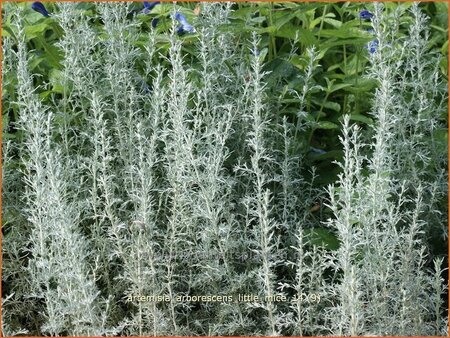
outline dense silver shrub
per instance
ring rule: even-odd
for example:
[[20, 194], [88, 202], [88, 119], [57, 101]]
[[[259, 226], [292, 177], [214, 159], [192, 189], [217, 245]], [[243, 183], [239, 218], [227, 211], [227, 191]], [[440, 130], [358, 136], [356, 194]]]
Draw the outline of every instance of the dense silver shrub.
[[[3, 72], [17, 76], [16, 101], [23, 141], [3, 140], [3, 219], [13, 225], [3, 239], [3, 278], [9, 289], [3, 295], [3, 334], [8, 335], [142, 335], [446, 335], [447, 319], [443, 314], [443, 258], [436, 258], [430, 271], [426, 241], [430, 227], [441, 232], [447, 216], [438, 203], [447, 193], [446, 162], [433, 138], [434, 132], [445, 127], [440, 116], [446, 109], [446, 88], [437, 68], [439, 57], [427, 51], [427, 19], [415, 3], [407, 13], [400, 7], [391, 15], [410, 18], [408, 35], [398, 40], [398, 29], [379, 3], [374, 6], [373, 28], [378, 44], [366, 76], [378, 81], [371, 112], [374, 122], [369, 130], [363, 130], [344, 117], [341, 139], [344, 155], [338, 180], [324, 191], [317, 188], [314, 167], [308, 178], [303, 177], [305, 152], [297, 138], [308, 126], [306, 98], [313, 93], [313, 71], [320, 66], [316, 47], [307, 49], [302, 90], [289, 92], [299, 101], [296, 125], [272, 113], [280, 105], [266, 93], [266, 73], [257, 35], [238, 41], [232, 31], [217, 28], [232, 16], [232, 3], [201, 3], [202, 15], [196, 19], [195, 55], [184, 53], [174, 19], [167, 37], [168, 53], [163, 54], [155, 29], [145, 34], [145, 45], [140, 49], [138, 21], [126, 17], [132, 10], [130, 3], [96, 3], [96, 10], [105, 27], [99, 35], [73, 3], [58, 3], [54, 17], [65, 33], [57, 45], [64, 55], [60, 77], [64, 91], [62, 97], [45, 106], [38, 97], [29, 68], [30, 53], [22, 37], [14, 51], [12, 38], [4, 37]], [[315, 229], [325, 226], [338, 238], [339, 248], [331, 249], [312, 240]], [[332, 216], [323, 224], [311, 214], [311, 206], [325, 199]], [[23, 34], [21, 6], [5, 4], [14, 13], [14, 27], [20, 38]], [[238, 296], [285, 297], [283, 302], [238, 301]], [[224, 301], [189, 301], [192, 296], [224, 296]], [[143, 69], [135, 69], [137, 60], [145, 60]], [[155, 297], [150, 301], [140, 301], [139, 296]], [[290, 58], [296, 53], [294, 40]]]

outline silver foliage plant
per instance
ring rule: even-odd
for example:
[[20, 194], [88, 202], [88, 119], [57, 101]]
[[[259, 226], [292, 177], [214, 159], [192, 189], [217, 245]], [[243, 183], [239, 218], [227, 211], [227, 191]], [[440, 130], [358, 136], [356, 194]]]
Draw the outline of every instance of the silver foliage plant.
[[[300, 101], [297, 126], [273, 114], [276, 107], [266, 92], [264, 64], [257, 34], [237, 45], [232, 32], [216, 28], [229, 22], [232, 3], [201, 3], [202, 16], [197, 19], [195, 68], [184, 53], [175, 21], [171, 28], [167, 58], [158, 50], [156, 31], [149, 31], [144, 49], [136, 48], [139, 26], [127, 17], [131, 3], [97, 3], [97, 11], [105, 26], [100, 37], [73, 3], [58, 3], [54, 17], [65, 32], [58, 45], [64, 55], [61, 83], [65, 89], [61, 99], [48, 106], [40, 101], [29, 70], [29, 51], [23, 38], [13, 51], [11, 38], [4, 38], [3, 71], [16, 74], [16, 88], [23, 142], [3, 141], [3, 217], [14, 226], [3, 237], [3, 279], [10, 286], [3, 296], [2, 328], [5, 335], [29, 333], [36, 335], [301, 335], [446, 335], [447, 319], [443, 314], [442, 296], [445, 292], [442, 257], [434, 260], [434, 270], [426, 269], [427, 249], [424, 243], [429, 219], [446, 219], [438, 203], [447, 192], [446, 163], [436, 144], [428, 142], [442, 125], [440, 114], [446, 110], [446, 93], [437, 66], [440, 57], [427, 51], [427, 19], [415, 3], [406, 13], [400, 7], [390, 15], [395, 17], [410, 16], [409, 34], [398, 40], [398, 29], [379, 3], [374, 6], [373, 28], [378, 44], [366, 75], [378, 82], [371, 112], [374, 122], [370, 130], [362, 130], [345, 117], [341, 139], [344, 155], [338, 180], [323, 192], [302, 175], [304, 154], [296, 144], [296, 136], [304, 130], [305, 99], [310, 92], [314, 68], [319, 66], [316, 47], [309, 48], [303, 90], [293, 93]], [[333, 251], [311, 242], [311, 228], [326, 225], [339, 241], [339, 248]], [[317, 199], [326, 199], [333, 216], [321, 225], [309, 210]], [[270, 302], [237, 302], [238, 295], [297, 297], [298, 301]], [[24, 36], [21, 7], [10, 4], [18, 36]], [[231, 296], [234, 300], [194, 302], [186, 300], [189, 296]], [[140, 301], [138, 296], [151, 296], [165, 301]], [[141, 73], [134, 67], [137, 60], [145, 60]], [[19, 156], [20, 171], [13, 165], [12, 156]], [[300, 299], [314, 294], [318, 301]]]

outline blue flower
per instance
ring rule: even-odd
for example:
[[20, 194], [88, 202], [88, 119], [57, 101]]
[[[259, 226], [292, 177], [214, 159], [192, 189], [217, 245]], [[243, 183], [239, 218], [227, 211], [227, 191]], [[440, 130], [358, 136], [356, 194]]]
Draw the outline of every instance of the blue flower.
[[374, 40], [370, 41], [366, 47], [368, 50], [370, 54], [374, 54], [377, 50], [379, 42], [377, 41], [379, 40]]
[[148, 14], [156, 5], [160, 4], [160, 1], [151, 2], [145, 1], [142, 3], [144, 4], [144, 8], [143, 13]]
[[178, 26], [177, 28], [177, 32], [180, 36], [181, 35], [185, 33], [195, 33], [195, 28], [187, 22], [187, 20], [181, 13], [177, 12], [175, 15], [175, 19], [180, 22], [181, 26]]
[[180, 13], [178, 11], [175, 15], [175, 19], [181, 23], [183, 25], [188, 25], [187, 19]]
[[359, 15], [361, 19], [366, 20], [370, 20], [373, 16], [374, 15], [367, 10], [363, 10], [361, 11], [360, 11]]
[[153, 28], [157, 28], [156, 27], [159, 21], [159, 18], [154, 18], [151, 23], [151, 25]]
[[180, 35], [184, 35], [186, 32], [183, 27], [184, 26], [177, 26], [177, 34]]
[[48, 17], [50, 16], [44, 5], [40, 2], [33, 2], [31, 6], [32, 9], [42, 14], [43, 16]]

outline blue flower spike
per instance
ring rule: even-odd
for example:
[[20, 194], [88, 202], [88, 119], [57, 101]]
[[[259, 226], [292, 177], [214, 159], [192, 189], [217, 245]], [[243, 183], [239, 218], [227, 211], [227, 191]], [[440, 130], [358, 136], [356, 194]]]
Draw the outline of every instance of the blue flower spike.
[[152, 2], [144, 1], [143, 4], [144, 4], [144, 8], [143, 12], [146, 14], [148, 14], [156, 5], [160, 4], [160, 1], [156, 1]]
[[370, 54], [374, 54], [377, 50], [378, 46], [378, 40], [373, 40], [372, 42], [371, 40], [367, 46], [367, 48]]
[[40, 2], [33, 2], [31, 6], [32, 9], [37, 12], [41, 13], [44, 17], [48, 17], [50, 16], [44, 5]]
[[373, 14], [367, 10], [363, 10], [361, 11], [360, 11], [359, 15], [361, 19], [366, 20], [370, 20], [373, 16]]
[[180, 22], [181, 26], [178, 26], [177, 28], [177, 32], [180, 36], [181, 35], [185, 33], [195, 33], [195, 28], [191, 25], [189, 24], [187, 20], [181, 13], [177, 12], [175, 15], [175, 19], [179, 22]]

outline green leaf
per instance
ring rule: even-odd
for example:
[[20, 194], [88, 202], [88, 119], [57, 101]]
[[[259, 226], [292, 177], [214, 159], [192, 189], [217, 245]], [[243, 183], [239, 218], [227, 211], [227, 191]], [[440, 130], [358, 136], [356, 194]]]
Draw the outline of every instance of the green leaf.
[[449, 41], [447, 40], [446, 40], [441, 49], [441, 53], [445, 55], [446, 54], [448, 53], [448, 45]]
[[291, 39], [295, 39], [298, 33], [299, 40], [303, 45], [308, 46], [313, 45], [317, 45], [318, 43], [317, 39], [311, 31], [294, 25], [291, 23], [285, 24], [282, 28], [274, 32], [274, 36], [278, 37]]
[[38, 24], [30, 26], [26, 26], [24, 29], [25, 34], [28, 40], [29, 40], [42, 35], [43, 32], [48, 28], [48, 24], [46, 23], [41, 23], [39, 24]]
[[4, 26], [2, 32], [2, 36], [5, 37], [11, 37], [15, 38], [15, 35], [12, 29], [8, 26]]
[[277, 28], [277, 30], [278, 30], [294, 18], [296, 17], [297, 13], [298, 12], [294, 12], [290, 14], [288, 14], [284, 12], [280, 13], [275, 13], [273, 16], [273, 20], [274, 24]]
[[339, 129], [339, 126], [336, 124], [332, 122], [328, 121], [321, 121], [317, 123], [317, 129]]
[[329, 24], [336, 28], [340, 28], [342, 26], [342, 22], [331, 18], [325, 18], [324, 21]]
[[39, 64], [45, 61], [46, 57], [44, 56], [41, 56], [34, 58], [29, 62], [29, 66], [31, 70], [35, 70], [35, 68], [37, 68]]
[[266, 81], [272, 83], [278, 80], [284, 79], [288, 80], [297, 74], [298, 74], [298, 70], [289, 62], [281, 58], [276, 58], [266, 64], [263, 69], [263, 70], [271, 73], [267, 75]]
[[355, 38], [345, 39], [331, 39], [323, 43], [321, 47], [325, 48], [329, 48], [346, 45], [355, 46], [359, 46], [361, 47], [365, 45], [374, 38], [356, 37]]
[[[326, 101], [325, 102], [323, 98], [311, 98], [311, 103], [315, 106], [321, 107], [323, 104], [323, 108], [324, 108], [338, 112], [341, 110], [340, 104], [336, 102]], [[323, 91], [325, 91], [325, 88], [321, 87], [323, 88]], [[325, 115], [326, 117], [326, 112]]]
[[[340, 104], [336, 102], [326, 101], [327, 102], [323, 102], [323, 108], [329, 109], [338, 112], [342, 109], [341, 108]], [[322, 103], [322, 102], [318, 101], [317, 104], [322, 104]]]
[[339, 247], [339, 242], [337, 238], [330, 230], [323, 228], [313, 228], [309, 229], [304, 229], [304, 234], [307, 239], [309, 243], [315, 246], [323, 247], [329, 250], [337, 250]]
[[[350, 114], [350, 120], [361, 122], [369, 125], [373, 124], [373, 120], [370, 118], [360, 114]], [[339, 118], [342, 120], [342, 117]]]
[[255, 28], [253, 27], [249, 28], [249, 31], [254, 31], [260, 34], [268, 33], [271, 34], [275, 33], [277, 30], [276, 26], [268, 26], [270, 27], [260, 28]]
[[63, 94], [64, 92], [64, 86], [65, 82], [63, 74], [60, 70], [54, 69], [53, 68], [50, 72], [49, 77], [50, 82], [52, 85], [52, 92]]
[[[309, 26], [309, 30], [310, 28], [311, 30], [317, 26], [318, 25], [319, 25], [322, 20], [322, 16], [321, 16], [317, 18], [313, 20], [312, 20]], [[333, 18], [335, 17], [334, 13], [327, 13], [325, 16], [324, 22], [328, 18]]]
[[349, 83], [341, 83], [339, 84], [333, 84], [330, 89], [329, 92], [330, 93], [332, 93], [339, 90], [345, 88], [350, 87], [353, 85]]
[[264, 23], [262, 22], [266, 21], [266, 17], [262, 16], [254, 18], [250, 18], [250, 22], [257, 23]]
[[359, 29], [355, 28], [342, 27], [339, 29], [323, 29], [321, 32], [321, 36], [324, 37], [332, 38], [347, 39], [351, 39], [360, 38], [364, 35], [363, 34]]
[[355, 94], [359, 93], [363, 93], [366, 94], [371, 92], [376, 86], [376, 80], [367, 78], [359, 78], [358, 81], [358, 85], [356, 86], [352, 86], [344, 88], [345, 91]]

